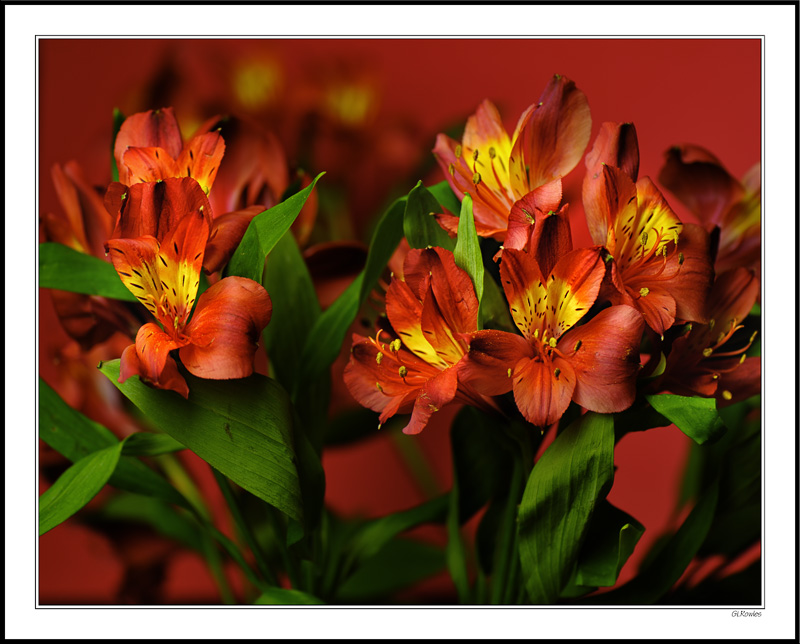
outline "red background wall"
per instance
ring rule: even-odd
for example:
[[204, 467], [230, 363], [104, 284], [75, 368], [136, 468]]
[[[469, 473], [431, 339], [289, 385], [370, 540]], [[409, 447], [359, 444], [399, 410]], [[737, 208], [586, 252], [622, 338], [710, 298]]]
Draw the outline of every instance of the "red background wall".
[[[593, 138], [603, 120], [632, 121], [637, 127], [641, 153], [640, 175], [657, 176], [665, 150], [676, 143], [697, 143], [714, 152], [735, 176], [740, 176], [761, 158], [761, 43], [757, 40], [423, 40], [41, 40], [39, 52], [39, 213], [60, 210], [49, 176], [51, 165], [77, 159], [95, 184], [107, 184], [110, 114], [115, 106], [127, 113], [162, 106], [142, 104], [141, 89], [170, 55], [193, 62], [196, 93], [207, 96], [219, 81], [217, 69], [235, 66], [237, 59], [270, 59], [279, 65], [284, 90], [335, 60], [348, 61], [368, 71], [380, 95], [377, 121], [410, 123], [428, 152], [437, 133], [467, 117], [485, 97], [497, 103], [508, 129], [512, 130], [520, 113], [538, 97], [552, 73], [567, 75], [587, 94], [592, 112]], [[676, 520], [672, 513], [689, 440], [673, 427], [629, 435], [620, 442], [615, 457], [618, 469], [610, 500], [640, 520], [648, 530], [620, 579], [629, 578], [648, 546]], [[82, 526], [79, 515], [40, 539], [40, 602], [113, 603], [131, 550]], [[408, 507], [424, 499], [389, 436], [378, 434], [354, 447], [332, 449], [325, 454], [329, 504], [341, 513], [374, 516]], [[214, 589], [199, 561], [181, 552], [170, 560], [162, 599], [176, 603], [215, 601]], [[441, 419], [415, 439], [436, 470], [440, 488], [446, 491], [450, 481], [447, 417]], [[45, 379], [52, 377], [51, 348], [67, 342], [43, 297], [40, 304], [40, 368]], [[589, 242], [579, 205], [571, 205], [571, 217], [577, 244]], [[577, 194], [584, 173], [581, 163], [566, 182], [566, 194]], [[678, 215], [691, 220], [684, 208], [670, 199]], [[437, 170], [427, 179], [441, 181]], [[436, 588], [447, 590], [446, 580]]]

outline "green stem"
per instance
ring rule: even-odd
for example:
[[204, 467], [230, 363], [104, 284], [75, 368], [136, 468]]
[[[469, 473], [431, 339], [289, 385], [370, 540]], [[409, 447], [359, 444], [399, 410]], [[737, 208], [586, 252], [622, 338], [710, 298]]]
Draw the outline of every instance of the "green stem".
[[499, 604], [504, 597], [509, 579], [510, 562], [517, 532], [517, 508], [521, 494], [523, 477], [522, 473], [523, 467], [520, 459], [515, 457], [507, 505], [504, 513], [502, 530], [498, 544], [499, 552], [498, 559], [491, 585], [490, 604]]
[[414, 438], [398, 432], [394, 431], [389, 433], [397, 449], [411, 472], [413, 478], [418, 485], [426, 499], [430, 499], [439, 495], [439, 485], [425, 456], [418, 443]]
[[266, 557], [259, 546], [253, 533], [243, 516], [238, 501], [228, 480], [225, 476], [212, 467], [212, 471], [219, 487], [228, 505], [229, 510], [237, 528], [241, 536], [247, 544], [255, 558], [258, 570], [265, 581], [272, 586], [278, 586], [277, 579], [270, 569]]

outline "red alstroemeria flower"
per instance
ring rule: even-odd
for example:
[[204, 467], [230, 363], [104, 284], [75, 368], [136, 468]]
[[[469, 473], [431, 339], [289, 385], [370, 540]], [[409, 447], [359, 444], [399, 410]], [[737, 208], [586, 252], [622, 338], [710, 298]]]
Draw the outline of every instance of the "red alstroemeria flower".
[[153, 182], [173, 177], [190, 177], [196, 179], [206, 194], [210, 192], [225, 150], [225, 144], [219, 132], [207, 132], [195, 135], [184, 147], [179, 127], [172, 108], [168, 107], [135, 114], [126, 119], [118, 132], [114, 147], [114, 154], [119, 174], [120, 183], [129, 186], [142, 182]]
[[761, 240], [760, 236], [761, 212], [761, 166], [758, 162], [748, 171], [740, 182], [731, 175], [714, 155], [699, 146], [685, 145], [671, 148], [666, 154], [667, 160], [659, 175], [659, 181], [679, 199], [710, 231], [719, 236], [715, 260], [715, 266], [718, 274], [739, 266], [755, 268], [757, 276], [760, 272]]
[[[271, 318], [271, 301], [264, 287], [246, 278], [229, 277], [219, 281], [199, 297], [193, 316], [189, 319], [196, 299], [204, 251], [209, 235], [209, 221], [201, 206], [178, 214], [170, 202], [161, 209], [155, 224], [156, 235], [146, 234], [133, 238], [117, 238], [106, 242], [112, 261], [124, 284], [163, 326], [149, 322], [140, 328], [134, 345], [129, 346], [121, 356], [120, 383], [132, 375], [138, 375], [160, 388], [175, 390], [186, 398], [189, 388], [169, 353], [176, 348], [185, 367], [195, 376], [212, 379], [229, 379], [246, 377], [253, 372], [253, 359], [259, 335]], [[132, 192], [143, 190], [134, 185]], [[192, 180], [177, 179], [172, 181], [183, 182]]]
[[743, 328], [741, 323], [751, 311], [759, 292], [760, 283], [752, 270], [740, 267], [721, 274], [716, 280], [709, 296], [708, 307], [710, 318], [707, 324], [689, 324], [682, 335], [674, 340], [668, 355], [665, 371], [652, 387], [656, 391], [666, 391], [681, 395], [716, 396], [719, 405], [723, 406], [759, 393], [761, 371], [760, 356], [746, 357], [745, 353], [755, 339], [755, 332], [748, 338], [735, 333]]
[[[458, 143], [440, 133], [433, 151], [453, 191], [461, 198], [468, 193], [472, 198], [476, 229], [479, 235], [504, 240], [510, 212], [515, 203], [530, 192], [568, 174], [578, 163], [589, 141], [591, 128], [591, 119], [587, 99], [574, 83], [562, 76], [556, 75], [551, 80], [537, 103], [527, 108], [520, 118], [513, 136], [509, 138], [495, 106], [486, 99], [468, 120], [462, 141]], [[454, 234], [457, 230], [458, 217], [445, 214], [437, 217], [443, 227]]]
[[386, 312], [391, 329], [379, 331], [375, 338], [367, 338], [354, 334], [350, 360], [344, 372], [344, 380], [353, 397], [361, 404], [379, 413], [381, 425], [396, 413], [412, 412], [411, 420], [403, 431], [408, 434], [416, 434], [422, 431], [433, 413], [455, 399], [481, 406], [492, 405], [470, 388], [459, 383], [458, 368], [468, 348], [468, 337], [477, 330], [478, 301], [470, 277], [455, 264], [452, 253], [440, 248], [410, 250], [404, 262], [404, 280], [393, 278], [386, 295]]
[[[594, 198], [586, 203], [590, 232], [595, 242], [604, 245], [613, 259], [610, 275], [610, 284], [603, 293], [613, 304], [627, 304], [639, 310], [650, 327], [660, 336], [679, 319], [687, 321], [706, 321], [705, 306], [713, 275], [710, 257], [708, 236], [700, 226], [681, 223], [651, 180], [645, 176], [634, 183], [633, 179], [621, 169], [603, 164], [600, 172], [602, 183], [591, 189]], [[595, 182], [591, 167], [585, 180]]]
[[496, 330], [477, 331], [470, 339], [470, 351], [461, 368], [461, 379], [486, 395], [499, 395], [512, 390], [518, 407], [527, 420], [535, 425], [543, 427], [558, 421], [572, 400], [592, 411], [607, 413], [622, 411], [631, 405], [635, 397], [635, 380], [639, 367], [639, 345], [644, 325], [641, 315], [629, 305], [611, 306], [581, 326], [575, 326], [592, 306], [599, 292], [607, 268], [598, 249], [578, 249], [565, 254], [554, 266], [550, 274], [543, 272], [532, 253], [507, 248], [503, 254], [500, 271], [513, 319], [523, 336]]

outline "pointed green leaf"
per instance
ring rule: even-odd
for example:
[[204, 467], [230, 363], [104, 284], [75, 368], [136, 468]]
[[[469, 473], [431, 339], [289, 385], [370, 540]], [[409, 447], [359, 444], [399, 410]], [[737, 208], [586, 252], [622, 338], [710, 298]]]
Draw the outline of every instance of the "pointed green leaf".
[[[39, 437], [51, 447], [71, 461], [75, 462], [92, 453], [117, 444], [118, 440], [110, 431], [67, 405], [50, 386], [40, 378], [39, 385]], [[157, 498], [190, 509], [189, 502], [168, 482], [159, 474], [135, 458], [123, 455], [109, 481], [111, 485], [132, 492]]]
[[135, 296], [125, 287], [112, 264], [95, 257], [54, 242], [47, 242], [39, 244], [39, 287], [48, 288], [90, 295], [96, 295], [126, 301], [137, 302]]
[[475, 288], [476, 293], [479, 303], [482, 299], [484, 288], [484, 268], [479, 241], [474, 222], [471, 197], [467, 194], [462, 201], [458, 229], [457, 241], [454, 252], [455, 263], [469, 274]]
[[717, 411], [715, 398], [688, 397], [670, 394], [646, 395], [647, 400], [655, 410], [673, 423], [688, 436], [699, 444], [716, 441], [726, 432], [726, 428]]
[[623, 566], [632, 553], [636, 545], [644, 532], [644, 526], [629, 515], [605, 501], [597, 506], [588, 527], [584, 545], [579, 556], [575, 579], [577, 585], [592, 587], [605, 587], [614, 585]]
[[586, 599], [585, 603], [600, 604], [652, 604], [659, 600], [679, 579], [699, 550], [709, 531], [717, 504], [719, 485], [716, 481], [702, 496], [677, 532], [666, 540], [659, 552], [647, 563], [636, 577], [622, 587], [596, 597]]
[[315, 322], [322, 313], [308, 269], [291, 231], [287, 231], [274, 247], [269, 255], [262, 283], [269, 294], [272, 302], [272, 318], [263, 333], [264, 345], [269, 357], [271, 373], [280, 381], [286, 390], [291, 392], [296, 385], [299, 369], [298, 357]]
[[446, 180], [427, 188], [429, 191], [442, 207], [453, 214], [460, 212], [461, 204], [458, 197], [454, 193]]
[[174, 452], [186, 449], [184, 445], [173, 438], [165, 434], [159, 434], [144, 432], [140, 432], [131, 435], [125, 439], [125, 445], [123, 450], [123, 454], [131, 456], [155, 456]]
[[284, 201], [261, 213], [252, 220], [228, 265], [227, 274], [245, 277], [261, 283], [265, 259], [276, 244], [291, 226], [297, 217], [318, 180], [325, 173], [320, 173], [307, 187]]
[[69, 518], [88, 503], [105, 485], [116, 468], [124, 443], [119, 443], [90, 454], [79, 460], [63, 473], [39, 498], [39, 536], [44, 534]]
[[188, 401], [174, 392], [150, 388], [135, 376], [119, 384], [119, 360], [101, 363], [100, 369], [157, 427], [186, 446], [237, 484], [293, 518], [302, 521], [302, 502], [293, 443], [291, 405], [286, 393], [277, 382], [256, 374], [246, 379], [226, 381], [207, 380], [185, 375], [190, 391]]
[[455, 243], [436, 221], [434, 214], [441, 211], [439, 203], [423, 184], [420, 180], [408, 195], [405, 208], [403, 224], [405, 236], [411, 248], [425, 248], [429, 246], [441, 247], [452, 251]]
[[557, 437], [533, 468], [525, 488], [519, 511], [519, 534], [520, 556], [525, 584], [530, 598], [534, 604], [553, 603], [567, 583], [574, 567], [590, 520], [596, 504], [605, 497], [613, 481], [613, 458], [614, 438], [612, 416], [589, 412], [573, 423]]

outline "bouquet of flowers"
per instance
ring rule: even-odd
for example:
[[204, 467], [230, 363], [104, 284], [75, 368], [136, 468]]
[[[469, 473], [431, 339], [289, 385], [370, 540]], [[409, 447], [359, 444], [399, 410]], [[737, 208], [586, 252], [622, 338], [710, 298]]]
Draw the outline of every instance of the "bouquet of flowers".
[[[107, 423], [69, 399], [68, 390], [39, 381], [39, 433], [45, 444], [73, 463], [39, 497], [39, 533], [43, 535], [80, 511], [107, 485], [119, 491], [104, 505], [105, 519], [138, 520], [203, 555], [224, 601], [265, 604], [382, 603], [420, 580], [445, 569], [455, 591], [447, 603], [540, 604], [759, 603], [750, 580], [757, 570], [675, 586], [693, 561], [714, 557], [719, 570], [760, 539], [760, 165], [737, 180], [710, 151], [689, 144], [669, 149], [657, 181], [639, 174], [639, 142], [634, 123], [604, 122], [593, 141], [589, 101], [573, 80], [555, 74], [509, 133], [494, 103], [484, 100], [466, 122], [460, 141], [440, 133], [432, 151], [444, 180], [428, 185], [412, 181], [376, 222], [368, 248], [325, 247], [332, 272], [345, 253], [362, 253], [346, 287], [322, 306], [306, 249], [326, 204], [317, 194], [340, 168], [320, 168], [316, 175], [291, 167], [276, 137], [252, 120], [217, 115], [183, 136], [175, 108], [162, 106], [114, 119], [108, 186], [92, 187], [76, 163], [54, 166], [52, 176], [63, 210], [43, 215], [38, 274], [64, 329], [98, 367], [81, 370], [83, 392], [105, 392], [94, 404], [105, 409]], [[447, 406], [459, 406], [450, 426], [452, 488], [408, 510], [369, 520], [339, 516], [326, 506], [323, 452], [336, 442], [357, 440], [371, 432], [403, 432], [411, 442]], [[606, 500], [615, 478], [614, 448], [625, 434], [673, 425], [695, 442], [682, 493], [686, 506], [679, 528], [655, 545], [633, 579], [618, 585], [619, 574], [645, 530], [641, 522]], [[178, 456], [188, 449], [209, 465], [232, 520], [230, 531], [215, 523], [203, 493]], [[424, 524], [441, 524], [448, 537], [442, 549], [405, 538], [404, 533]], [[581, 202], [593, 245], [575, 246], [569, 218], [570, 203]], [[341, 384], [364, 411], [332, 415], [330, 398]], [[584, 175], [581, 194], [568, 195], [561, 181], [573, 172]], [[697, 223], [681, 221], [668, 202], [678, 200], [696, 217]], [[236, 567], [242, 584], [234, 593], [224, 571]]]

